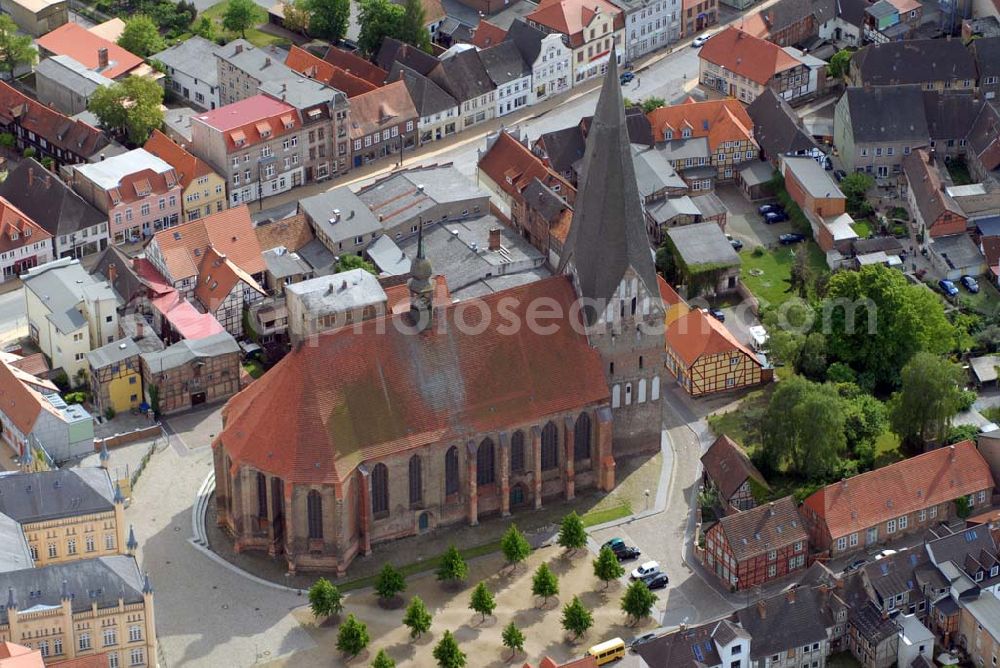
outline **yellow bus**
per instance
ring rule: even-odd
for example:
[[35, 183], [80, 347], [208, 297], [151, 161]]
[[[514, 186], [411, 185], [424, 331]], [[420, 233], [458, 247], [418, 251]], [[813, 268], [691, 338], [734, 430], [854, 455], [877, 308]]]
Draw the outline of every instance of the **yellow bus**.
[[621, 638], [614, 638], [592, 646], [588, 651], [588, 654], [593, 657], [599, 666], [606, 664], [624, 657], [626, 652], [626, 646], [624, 642]]

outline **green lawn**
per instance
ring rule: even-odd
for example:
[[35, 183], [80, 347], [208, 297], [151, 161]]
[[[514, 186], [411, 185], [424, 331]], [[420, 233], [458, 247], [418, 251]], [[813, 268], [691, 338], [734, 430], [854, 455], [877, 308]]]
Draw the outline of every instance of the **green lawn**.
[[243, 367], [252, 378], [259, 378], [265, 371], [264, 367], [259, 361], [251, 359], [243, 363]]
[[[404, 577], [437, 569], [440, 562], [440, 556], [434, 558], [411, 563], [398, 568]], [[498, 540], [468, 549], [458, 550], [466, 561], [478, 557], [500, 551], [500, 541]], [[377, 578], [377, 574], [349, 581], [337, 587], [342, 591], [348, 591], [373, 586]]]
[[861, 219], [863, 220], [858, 220], [851, 224], [851, 226], [855, 233], [861, 238], [867, 238], [871, 235], [872, 231], [869, 221]]
[[[287, 48], [289, 44], [287, 39], [264, 32], [255, 27], [247, 30], [246, 39], [257, 47], [265, 47], [273, 45]], [[241, 35], [226, 31], [222, 26], [222, 16], [228, 3], [224, 0], [199, 13], [199, 17], [204, 16], [208, 17], [215, 23], [218, 34], [226, 37], [228, 41], [241, 37]], [[267, 16], [263, 16], [263, 21], [267, 20]]]
[[620, 504], [610, 508], [599, 510], [595, 510], [585, 513], [581, 518], [585, 527], [589, 527], [601, 524], [630, 515], [632, 511], [630, 504], [624, 501]]
[[[756, 257], [750, 249], [740, 253], [742, 262], [741, 279], [762, 305], [776, 306], [788, 300], [795, 293], [789, 292], [789, 281], [794, 258], [794, 246], [781, 246], [771, 250], [765, 249], [762, 255]], [[829, 271], [826, 264], [824, 254], [813, 241], [807, 243], [810, 264], [818, 275]]]
[[953, 159], [946, 161], [947, 168], [952, 180], [956, 186], [966, 185], [974, 183], [964, 159]]
[[959, 285], [960, 294], [959, 303], [964, 310], [974, 312], [980, 315], [991, 317], [997, 314], [1000, 304], [1000, 293], [992, 282], [988, 279], [987, 275], [978, 280], [980, 291], [973, 295]]
[[830, 656], [826, 663], [827, 668], [861, 668], [862, 666], [853, 656], [850, 652], [842, 652]]

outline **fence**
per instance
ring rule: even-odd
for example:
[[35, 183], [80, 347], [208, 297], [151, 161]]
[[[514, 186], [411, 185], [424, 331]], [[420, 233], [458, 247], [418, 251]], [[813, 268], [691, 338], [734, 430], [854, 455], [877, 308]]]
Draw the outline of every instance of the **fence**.
[[95, 451], [100, 450], [103, 444], [110, 449], [115, 447], [158, 436], [164, 432], [160, 423], [156, 423], [148, 427], [134, 429], [130, 432], [120, 433], [101, 439], [95, 437], [94, 444]]

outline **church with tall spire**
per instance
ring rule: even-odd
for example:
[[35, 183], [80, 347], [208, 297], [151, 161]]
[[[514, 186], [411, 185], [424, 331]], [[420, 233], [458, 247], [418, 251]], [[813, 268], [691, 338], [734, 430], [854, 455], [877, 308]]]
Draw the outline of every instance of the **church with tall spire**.
[[[615, 58], [613, 53], [588, 139], [575, 216], [557, 275], [463, 301], [433, 304], [433, 271], [420, 224], [416, 256], [410, 266], [408, 311], [392, 312], [318, 334], [312, 345], [295, 348], [258, 380], [232, 398], [223, 410], [223, 427], [213, 443], [218, 521], [233, 538], [235, 550], [258, 550], [287, 560], [289, 570], [333, 570], [343, 574], [356, 556], [369, 554], [375, 544], [436, 529], [539, 508], [555, 499], [571, 500], [586, 488], [609, 491], [615, 487], [616, 459], [659, 449], [662, 418], [661, 376], [664, 372], [663, 309], [634, 173]], [[530, 325], [542, 303], [556, 314], [540, 327]], [[581, 305], [587, 327], [580, 327]]]
[[664, 307], [659, 290], [652, 250], [646, 233], [641, 200], [635, 174], [616, 59], [613, 51], [587, 139], [571, 227], [558, 270], [572, 277], [579, 296], [589, 304], [584, 309], [590, 344], [601, 353], [611, 394], [616, 455], [626, 455], [659, 449], [662, 426], [661, 379], [665, 364]]

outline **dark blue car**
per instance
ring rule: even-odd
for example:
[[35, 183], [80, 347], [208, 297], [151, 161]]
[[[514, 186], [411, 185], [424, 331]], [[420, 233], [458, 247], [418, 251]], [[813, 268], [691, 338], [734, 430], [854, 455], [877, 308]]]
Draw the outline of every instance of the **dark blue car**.
[[943, 279], [938, 282], [939, 287], [943, 293], [950, 297], [953, 297], [959, 294], [959, 290], [951, 280]]
[[789, 218], [786, 212], [780, 210], [776, 211], [769, 212], [764, 215], [764, 219], [766, 224], [771, 224], [789, 220]]
[[624, 71], [620, 76], [620, 82], [622, 85], [626, 84], [630, 82], [635, 78], [635, 74], [630, 71]]

